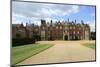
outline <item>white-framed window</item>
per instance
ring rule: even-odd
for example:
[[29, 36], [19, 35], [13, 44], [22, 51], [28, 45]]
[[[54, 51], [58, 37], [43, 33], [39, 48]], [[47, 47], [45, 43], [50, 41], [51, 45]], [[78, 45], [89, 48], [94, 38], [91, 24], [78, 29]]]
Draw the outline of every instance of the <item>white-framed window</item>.
[[67, 33], [67, 30], [64, 32]]
[[67, 29], [67, 26], [64, 28]]
[[70, 28], [71, 29], [72, 29], [71, 25]]
[[62, 29], [62, 26], [60, 26], [60, 29]]
[[58, 29], [58, 26], [56, 26], [56, 29]]
[[75, 39], [75, 36], [72, 37]]
[[79, 31], [76, 32], [79, 34]]
[[75, 26], [72, 28], [75, 29]]
[[75, 31], [72, 32], [75, 34]]
[[45, 31], [41, 31], [41, 36], [45, 37], [43, 36], [45, 36]]

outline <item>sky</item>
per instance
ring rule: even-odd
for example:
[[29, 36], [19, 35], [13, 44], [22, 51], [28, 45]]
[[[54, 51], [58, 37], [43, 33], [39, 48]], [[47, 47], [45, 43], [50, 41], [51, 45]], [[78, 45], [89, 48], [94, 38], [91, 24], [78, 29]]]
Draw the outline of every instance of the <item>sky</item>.
[[47, 22], [50, 22], [51, 19], [53, 22], [60, 21], [58, 20], [63, 21], [67, 21], [69, 18], [69, 21], [75, 21], [75, 19], [77, 23], [81, 23], [81, 20], [85, 21], [83, 22], [89, 24], [91, 28], [91, 31], [95, 31], [95, 6], [78, 5], [76, 5], [62, 4], [58, 4], [42, 3], [27, 2], [23, 2], [13, 1], [12, 4], [12, 22], [13, 24], [17, 24], [24, 23], [22, 24], [30, 23], [30, 24], [32, 23], [40, 25], [40, 21], [41, 19], [45, 19]]

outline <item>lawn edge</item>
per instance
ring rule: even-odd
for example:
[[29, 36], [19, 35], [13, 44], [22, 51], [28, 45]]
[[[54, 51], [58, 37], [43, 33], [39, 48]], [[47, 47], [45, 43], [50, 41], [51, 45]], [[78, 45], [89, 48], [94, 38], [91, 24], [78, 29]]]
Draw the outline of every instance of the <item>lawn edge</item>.
[[31, 57], [44, 51], [48, 49], [49, 49], [49, 48], [54, 46], [52, 43], [50, 46], [45, 49], [41, 50], [41, 51], [34, 54], [18, 62], [15, 62], [17, 63], [10, 65], [13, 66], [17, 66], [15, 65]]
[[[83, 43], [82, 45], [88, 48], [95, 50], [96, 48], [96, 44], [94, 43]], [[88, 46], [87, 44], [95, 44], [95, 47], [93, 48]]]

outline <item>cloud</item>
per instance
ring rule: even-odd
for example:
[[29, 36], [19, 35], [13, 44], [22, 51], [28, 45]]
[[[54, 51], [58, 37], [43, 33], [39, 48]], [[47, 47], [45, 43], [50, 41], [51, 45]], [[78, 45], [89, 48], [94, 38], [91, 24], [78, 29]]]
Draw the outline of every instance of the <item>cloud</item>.
[[90, 15], [91, 17], [95, 17], [95, 13], [91, 13]]
[[86, 22], [90, 25], [90, 29], [93, 33], [95, 30], [95, 23], [96, 25], [95, 21], [88, 21]]
[[[41, 3], [36, 3], [22, 2], [14, 2], [16, 1], [12, 2], [12, 14], [15, 15], [17, 14], [18, 15], [20, 16], [18, 17], [22, 16], [26, 17], [27, 19], [27, 17], [32, 18], [43, 19], [50, 18], [55, 16], [60, 17], [72, 14], [80, 12], [79, 11], [79, 6], [73, 5], [67, 5], [53, 4], [49, 4], [43, 3], [45, 4]], [[52, 19], [54, 19], [53, 17]]]

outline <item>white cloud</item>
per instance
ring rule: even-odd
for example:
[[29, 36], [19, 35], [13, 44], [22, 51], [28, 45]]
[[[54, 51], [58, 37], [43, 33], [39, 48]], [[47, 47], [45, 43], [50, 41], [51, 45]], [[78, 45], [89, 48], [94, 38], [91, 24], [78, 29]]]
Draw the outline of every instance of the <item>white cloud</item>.
[[90, 16], [95, 17], [95, 13], [91, 13]]
[[[79, 12], [79, 6], [73, 5], [67, 5], [53, 4], [49, 4], [43, 3], [45, 4], [39, 3], [31, 3], [27, 2], [29, 3], [25, 2], [12, 2], [12, 13], [16, 15], [16, 14], [20, 16], [19, 17], [21, 16], [33, 18], [34, 19], [35, 18], [39, 19], [35, 21], [39, 21], [41, 19], [47, 19], [47, 18], [51, 19], [49, 18], [54, 19], [50, 17], [55, 16], [61, 17], [67, 15], [68, 15]], [[55, 18], [54, 20], [56, 20]]]
[[95, 30], [95, 21], [90, 22], [92, 21], [87, 21], [87, 24], [91, 25], [90, 26], [90, 30], [94, 32]]
[[[68, 5], [54, 4], [39, 3], [33, 3], [27, 2], [29, 3], [25, 2], [12, 2], [12, 23], [21, 23], [21, 20], [17, 20], [16, 17], [19, 17], [20, 19], [20, 17], [25, 19], [30, 18], [31, 19], [31, 23], [34, 23], [40, 25], [41, 24], [40, 21], [41, 19], [45, 19], [47, 22], [51, 22], [49, 21], [52, 20], [55, 22], [59, 20], [61, 21], [65, 21], [64, 20], [62, 17], [62, 16], [66, 16], [67, 14], [67, 16], [73, 14], [78, 13], [80, 9], [80, 7], [76, 5]], [[95, 31], [95, 21], [88, 21], [87, 23], [90, 25], [91, 29], [91, 31]], [[95, 16], [94, 12], [93, 14], [92, 12], [90, 16]], [[58, 17], [60, 18], [57, 18]]]

